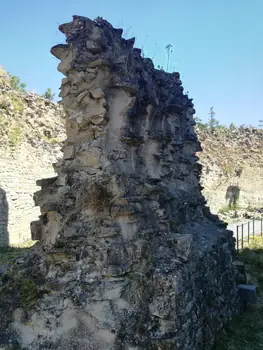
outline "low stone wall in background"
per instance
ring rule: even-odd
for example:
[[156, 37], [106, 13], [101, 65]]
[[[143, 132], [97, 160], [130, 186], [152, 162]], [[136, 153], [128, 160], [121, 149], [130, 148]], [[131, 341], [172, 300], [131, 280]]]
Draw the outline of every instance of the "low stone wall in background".
[[8, 244], [14, 244], [21, 243], [27, 240], [31, 239], [30, 230], [30, 221], [37, 219], [40, 214], [39, 208], [35, 206], [33, 199], [33, 193], [39, 189], [36, 185], [36, 181], [40, 174], [45, 177], [49, 177], [55, 175], [51, 164], [56, 161], [56, 157], [51, 155], [48, 150], [37, 149], [26, 144], [19, 148], [14, 155], [0, 153], [0, 194], [0, 208], [1, 217], [0, 226], [0, 246], [4, 246]]

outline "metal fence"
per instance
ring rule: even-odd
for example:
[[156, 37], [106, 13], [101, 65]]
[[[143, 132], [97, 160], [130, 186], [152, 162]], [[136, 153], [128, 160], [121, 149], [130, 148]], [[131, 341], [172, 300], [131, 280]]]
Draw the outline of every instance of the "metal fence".
[[263, 218], [259, 219], [254, 219], [245, 223], [237, 225], [236, 228], [235, 236], [236, 240], [236, 248], [237, 252], [244, 249], [244, 244], [249, 244], [249, 243], [255, 236], [262, 237], [263, 233]]

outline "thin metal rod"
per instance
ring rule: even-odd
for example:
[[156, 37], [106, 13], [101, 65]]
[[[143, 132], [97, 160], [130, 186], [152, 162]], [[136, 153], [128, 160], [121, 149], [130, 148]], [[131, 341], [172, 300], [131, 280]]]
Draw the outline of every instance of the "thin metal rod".
[[237, 226], [237, 254], [239, 251], [239, 226]]
[[243, 223], [241, 227], [242, 233], [241, 232], [242, 236], [242, 240], [241, 241], [242, 249], [243, 251], [244, 239], [244, 226]]

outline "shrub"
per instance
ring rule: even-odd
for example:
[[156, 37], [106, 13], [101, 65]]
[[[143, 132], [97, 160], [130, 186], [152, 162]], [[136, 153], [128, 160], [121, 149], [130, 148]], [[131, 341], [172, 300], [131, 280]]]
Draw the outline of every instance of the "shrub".
[[43, 95], [44, 98], [49, 100], [52, 101], [54, 99], [55, 93], [54, 94], [50, 88], [48, 88]]
[[25, 87], [26, 89], [26, 84], [21, 82], [19, 77], [15, 76], [13, 76], [9, 74], [10, 76], [10, 80], [11, 86], [13, 89], [18, 91], [24, 93], [26, 92]]
[[197, 116], [196, 117], [195, 115], [194, 120], [196, 124], [196, 127], [200, 130], [206, 130], [208, 127], [208, 125], [202, 121], [202, 119]]

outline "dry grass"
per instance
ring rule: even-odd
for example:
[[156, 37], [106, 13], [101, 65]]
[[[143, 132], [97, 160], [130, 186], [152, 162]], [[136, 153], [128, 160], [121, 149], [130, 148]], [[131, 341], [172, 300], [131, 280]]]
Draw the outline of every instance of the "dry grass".
[[0, 83], [1, 85], [5, 85], [10, 86], [10, 77], [9, 75], [4, 68], [0, 65]]

